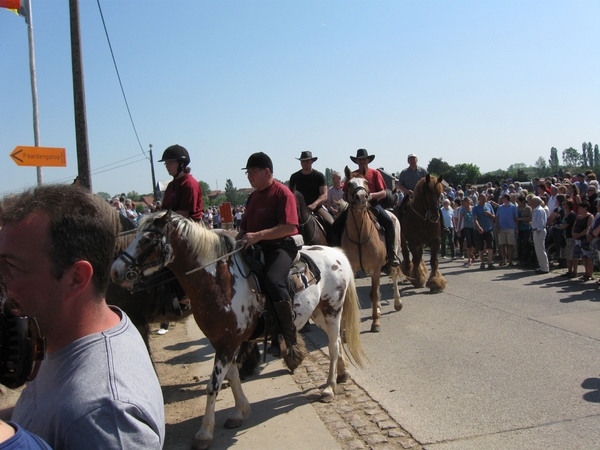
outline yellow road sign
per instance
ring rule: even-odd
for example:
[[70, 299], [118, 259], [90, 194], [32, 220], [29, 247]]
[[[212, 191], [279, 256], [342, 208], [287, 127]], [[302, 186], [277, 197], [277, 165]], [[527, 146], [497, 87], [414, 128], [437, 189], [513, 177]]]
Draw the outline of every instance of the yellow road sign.
[[17, 165], [22, 166], [43, 166], [66, 167], [66, 148], [60, 148], [38, 147], [18, 146], [11, 152], [10, 156]]

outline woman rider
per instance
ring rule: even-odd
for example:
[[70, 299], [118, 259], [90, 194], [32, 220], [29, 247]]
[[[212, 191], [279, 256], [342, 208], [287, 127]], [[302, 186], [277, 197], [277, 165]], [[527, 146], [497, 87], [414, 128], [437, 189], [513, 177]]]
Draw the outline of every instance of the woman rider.
[[[203, 193], [198, 181], [191, 175], [189, 166], [190, 158], [188, 151], [182, 146], [176, 144], [166, 148], [159, 162], [164, 162], [166, 169], [173, 179], [168, 185], [164, 194], [161, 207], [164, 210], [170, 210], [180, 215], [201, 223], [203, 212]], [[181, 310], [189, 309], [189, 300], [185, 298], [183, 290], [177, 281], [173, 280], [165, 285], [165, 297], [171, 298], [176, 314], [181, 314]], [[157, 334], [164, 334], [168, 331], [169, 323], [163, 322]], [[169, 279], [173, 276], [169, 269], [165, 276]]]

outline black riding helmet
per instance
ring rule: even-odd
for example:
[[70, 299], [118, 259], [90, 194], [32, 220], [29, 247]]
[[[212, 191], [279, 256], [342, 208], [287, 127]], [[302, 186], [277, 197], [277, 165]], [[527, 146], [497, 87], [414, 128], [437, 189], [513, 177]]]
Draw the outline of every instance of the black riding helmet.
[[162, 157], [158, 162], [163, 162], [169, 160], [173, 160], [178, 161], [178, 169], [177, 173], [174, 178], [175, 178], [187, 167], [190, 162], [190, 157], [188, 151], [182, 146], [176, 144], [167, 148], [163, 153]]
[[176, 160], [185, 163], [185, 167], [190, 163], [190, 157], [188, 151], [182, 146], [176, 144], [167, 148], [163, 153], [162, 157], [158, 162], [163, 162], [167, 160]]

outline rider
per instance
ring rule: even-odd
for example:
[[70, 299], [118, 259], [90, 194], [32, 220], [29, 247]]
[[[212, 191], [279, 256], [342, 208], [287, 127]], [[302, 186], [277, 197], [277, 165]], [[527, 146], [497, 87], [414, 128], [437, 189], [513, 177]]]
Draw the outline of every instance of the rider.
[[[191, 174], [188, 166], [191, 160], [188, 151], [182, 146], [176, 144], [166, 148], [159, 162], [164, 162], [166, 169], [173, 179], [166, 188], [163, 198], [161, 207], [164, 211], [170, 209], [175, 213], [198, 222], [202, 221], [203, 211], [203, 194], [199, 183]], [[176, 310], [182, 310], [189, 309], [189, 299], [184, 298], [185, 294], [179, 283], [175, 280], [165, 287], [173, 300], [173, 304]], [[165, 334], [168, 330], [169, 322], [162, 322], [158, 334]]]
[[[365, 178], [367, 181], [370, 194], [370, 198], [371, 210], [384, 230], [386, 244], [387, 258], [387, 263], [383, 271], [388, 273], [391, 267], [396, 267], [401, 264], [395, 252], [395, 248], [396, 237], [393, 222], [389, 215], [378, 202], [386, 197], [386, 185], [381, 173], [377, 170], [371, 169], [367, 166], [375, 157], [375, 155], [369, 155], [366, 149], [358, 149], [356, 157], [349, 156], [353, 162], [359, 165], [359, 169], [353, 173], [358, 173], [362, 168], [365, 172]], [[332, 227], [333, 238], [331, 243], [339, 245], [341, 242], [341, 234], [345, 224], [348, 210], [346, 208], [338, 217], [335, 221]], [[345, 184], [344, 190], [347, 194], [347, 188]]]
[[418, 181], [427, 176], [428, 173], [426, 169], [418, 165], [418, 159], [415, 153], [410, 153], [407, 158], [409, 166], [400, 173], [397, 185], [397, 188], [403, 192], [404, 196], [401, 204], [400, 211], [402, 212], [406, 204], [412, 195], [415, 187]]
[[[237, 238], [246, 248], [259, 243], [264, 255], [264, 285], [267, 296], [273, 307], [278, 324], [279, 333], [285, 342], [288, 356], [302, 358], [297, 349], [296, 330], [287, 278], [298, 248], [292, 236], [298, 234], [298, 220], [296, 199], [292, 192], [284, 185], [273, 178], [273, 165], [270, 157], [262, 152], [250, 156], [244, 169], [252, 187], [256, 189], [249, 196]], [[286, 352], [280, 350], [277, 340], [273, 338], [273, 344], [267, 351], [272, 355], [286, 357]]]
[[289, 188], [293, 193], [295, 189], [303, 195], [307, 206], [310, 212], [317, 214], [329, 224], [333, 223], [333, 218], [326, 212], [322, 206], [327, 200], [327, 186], [325, 176], [320, 172], [312, 168], [313, 163], [319, 158], [312, 156], [312, 151], [302, 151], [300, 158], [296, 158], [301, 162], [302, 169], [292, 174], [289, 181]]

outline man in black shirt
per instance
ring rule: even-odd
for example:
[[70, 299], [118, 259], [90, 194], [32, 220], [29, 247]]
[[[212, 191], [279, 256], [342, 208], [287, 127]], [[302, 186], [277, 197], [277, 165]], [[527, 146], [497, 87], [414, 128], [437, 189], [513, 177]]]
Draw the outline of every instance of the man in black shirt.
[[307, 206], [310, 211], [321, 216], [326, 221], [330, 224], [333, 222], [333, 218], [321, 207], [327, 200], [327, 186], [325, 176], [320, 172], [312, 168], [312, 164], [319, 158], [312, 156], [312, 152], [308, 151], [302, 151], [300, 158], [296, 158], [301, 162], [302, 168], [301, 170], [291, 175], [289, 183], [289, 187], [292, 192], [295, 190], [300, 192], [304, 197]]

